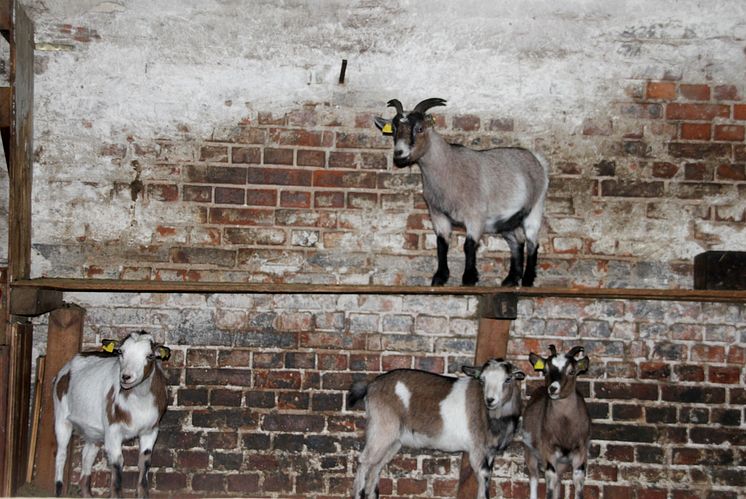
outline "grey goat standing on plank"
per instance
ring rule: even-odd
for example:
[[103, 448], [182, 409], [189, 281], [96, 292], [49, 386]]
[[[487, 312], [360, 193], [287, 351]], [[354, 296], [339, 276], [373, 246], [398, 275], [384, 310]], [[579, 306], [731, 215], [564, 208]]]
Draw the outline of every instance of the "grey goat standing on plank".
[[547, 495], [548, 499], [561, 499], [561, 474], [568, 469], [572, 468], [576, 499], [582, 499], [589, 447], [591, 419], [583, 397], [576, 389], [576, 376], [588, 371], [589, 363], [582, 346], [573, 347], [567, 354], [557, 354], [555, 346], [549, 345], [551, 356], [543, 358], [532, 352], [529, 356], [529, 360], [535, 370], [543, 373], [546, 385], [534, 391], [523, 415], [523, 439], [530, 483], [530, 499], [537, 499], [539, 470], [544, 467]]
[[[388, 102], [388, 106], [396, 108], [396, 114], [391, 121], [376, 116], [375, 123], [385, 133], [392, 133], [394, 140], [394, 164], [398, 167], [409, 166], [416, 162], [420, 166], [423, 183], [423, 192], [437, 239], [438, 267], [432, 279], [432, 286], [444, 285], [450, 277], [447, 255], [452, 227], [455, 224], [466, 228], [465, 255], [465, 269], [462, 279], [462, 285], [475, 285], [479, 279], [476, 263], [477, 248], [483, 233], [498, 233], [505, 239], [511, 251], [510, 271], [502, 282], [502, 286], [532, 286], [535, 280], [538, 254], [538, 235], [542, 219], [544, 201], [548, 185], [547, 164], [527, 149], [512, 147], [497, 148], [479, 151], [448, 143], [434, 130], [432, 117], [425, 113], [434, 106], [444, 106], [446, 101], [439, 98], [430, 98], [420, 102], [409, 114], [404, 111], [401, 102], [395, 99]], [[528, 252], [524, 269], [524, 244]]]
[[370, 499], [378, 497], [378, 482], [381, 470], [403, 446], [415, 448], [428, 448], [451, 452], [459, 451], [468, 452], [471, 466], [478, 484], [478, 499], [488, 498], [490, 476], [495, 456], [510, 444], [518, 427], [521, 410], [521, 381], [526, 376], [511, 364], [501, 359], [492, 359], [481, 368], [468, 366], [462, 368], [467, 377], [449, 377], [418, 370], [401, 369], [382, 374], [369, 384], [357, 383], [351, 388], [348, 404], [349, 409], [359, 400], [365, 399], [367, 423], [365, 446], [361, 454], [354, 484], [354, 498], [359, 499]]
[[81, 490], [84, 497], [91, 497], [91, 469], [98, 451], [99, 444], [103, 442], [111, 472], [111, 497], [122, 497], [122, 442], [138, 437], [140, 449], [138, 487], [138, 497], [148, 497], [148, 474], [152, 451], [159, 429], [159, 422], [167, 407], [167, 381], [158, 361], [169, 359], [170, 349], [156, 343], [148, 332], [130, 333], [121, 343], [115, 340], [103, 340], [104, 352], [78, 353], [55, 376], [53, 393], [57, 447], [55, 467], [56, 496], [63, 494], [63, 477], [68, 443], [74, 430], [86, 441], [82, 453]]

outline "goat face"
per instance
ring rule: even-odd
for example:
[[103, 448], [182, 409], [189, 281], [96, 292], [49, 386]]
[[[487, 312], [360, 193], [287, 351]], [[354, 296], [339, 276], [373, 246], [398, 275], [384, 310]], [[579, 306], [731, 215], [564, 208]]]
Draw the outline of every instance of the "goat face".
[[433, 118], [425, 112], [431, 107], [445, 105], [445, 100], [437, 98], [431, 98], [421, 102], [410, 112], [405, 114], [401, 104], [397, 99], [389, 101], [388, 106], [396, 108], [397, 113], [390, 121], [379, 117], [375, 118], [376, 126], [385, 133], [389, 133], [393, 136], [394, 144], [394, 165], [400, 168], [409, 166], [418, 161], [426, 152], [429, 146], [429, 132], [433, 125]]
[[554, 400], [564, 398], [575, 392], [576, 376], [587, 371], [589, 366], [589, 359], [585, 356], [583, 347], [575, 346], [566, 354], [562, 354], [558, 355], [553, 344], [549, 346], [551, 356], [544, 358], [532, 352], [529, 355], [529, 360], [535, 371], [539, 371], [543, 374], [548, 397]]
[[119, 356], [120, 372], [120, 387], [126, 390], [138, 385], [151, 374], [154, 368], [156, 359], [167, 360], [170, 355], [170, 349], [162, 345], [156, 345], [151, 334], [142, 331], [138, 333], [132, 333], [120, 342], [115, 340], [103, 340], [105, 350], [115, 353]]
[[483, 388], [484, 403], [489, 410], [494, 410], [509, 403], [513, 395], [513, 383], [517, 382], [525, 378], [525, 374], [516, 368], [510, 363], [501, 359], [491, 359], [480, 368], [469, 366], [463, 366], [462, 371], [469, 376], [478, 380]]

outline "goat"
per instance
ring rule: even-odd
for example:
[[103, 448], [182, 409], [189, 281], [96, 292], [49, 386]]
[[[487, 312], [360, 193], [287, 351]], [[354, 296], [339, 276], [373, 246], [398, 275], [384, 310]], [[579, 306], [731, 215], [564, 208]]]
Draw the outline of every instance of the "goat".
[[122, 489], [122, 442], [139, 436], [140, 457], [139, 462], [138, 496], [148, 497], [148, 474], [152, 451], [159, 429], [159, 422], [166, 409], [167, 403], [166, 379], [158, 361], [170, 358], [170, 348], [155, 343], [149, 332], [133, 332], [121, 341], [103, 340], [104, 352], [79, 353], [63, 366], [55, 378], [53, 388], [56, 439], [55, 482], [57, 497], [63, 493], [63, 477], [68, 443], [74, 430], [86, 441], [82, 452], [81, 491], [84, 497], [91, 497], [91, 468], [98, 452], [99, 443], [103, 443], [111, 471], [111, 497], [120, 497]]
[[[477, 248], [483, 233], [498, 233], [506, 240], [511, 252], [510, 271], [502, 282], [502, 286], [532, 286], [535, 279], [539, 245], [538, 237], [548, 183], [546, 162], [526, 149], [511, 147], [497, 148], [479, 151], [448, 143], [434, 130], [432, 117], [425, 113], [432, 107], [445, 105], [445, 99], [430, 98], [418, 103], [411, 112], [405, 114], [401, 102], [395, 99], [389, 101], [387, 106], [396, 108], [396, 114], [391, 120], [375, 117], [376, 126], [385, 133], [392, 133], [394, 140], [394, 164], [401, 168], [417, 162], [420, 167], [423, 183], [423, 192], [437, 239], [438, 266], [431, 282], [432, 286], [445, 285], [450, 275], [447, 258], [450, 237], [453, 224], [466, 227], [466, 240], [464, 245], [465, 269], [462, 278], [462, 285], [475, 285], [479, 279], [476, 263]], [[524, 244], [528, 253], [524, 272]]]
[[554, 345], [549, 345], [551, 356], [543, 358], [531, 351], [529, 360], [534, 369], [542, 372], [545, 380], [545, 386], [535, 390], [526, 407], [523, 417], [523, 440], [530, 483], [530, 499], [537, 499], [538, 478], [540, 465], [544, 468], [547, 493], [547, 498], [556, 499], [561, 497], [561, 475], [569, 465], [573, 470], [573, 481], [575, 488], [575, 499], [582, 499], [590, 438], [590, 415], [582, 395], [576, 389], [576, 376], [588, 370], [589, 362], [581, 346], [573, 347], [566, 355], [558, 355]]
[[463, 451], [469, 453], [470, 463], [478, 482], [478, 499], [487, 498], [492, 467], [495, 456], [510, 444], [517, 429], [521, 410], [521, 390], [519, 381], [526, 376], [511, 364], [501, 359], [492, 359], [480, 367], [465, 366], [461, 369], [468, 376], [459, 378], [439, 375], [420, 370], [400, 369], [384, 373], [368, 384], [361, 382], [352, 385], [347, 407], [353, 407], [358, 400], [365, 399], [367, 424], [365, 446], [361, 454], [354, 484], [354, 497], [363, 499], [377, 497], [380, 472], [402, 446], [437, 449], [448, 452]]

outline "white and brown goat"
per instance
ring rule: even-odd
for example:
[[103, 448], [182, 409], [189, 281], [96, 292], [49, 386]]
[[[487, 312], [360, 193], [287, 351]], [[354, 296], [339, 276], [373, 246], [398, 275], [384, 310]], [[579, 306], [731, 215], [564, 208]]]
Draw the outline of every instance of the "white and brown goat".
[[80, 434], [85, 443], [82, 453], [81, 492], [86, 498], [91, 496], [91, 469], [101, 443], [103, 443], [112, 474], [111, 483], [111, 497], [120, 497], [122, 489], [122, 442], [138, 437], [140, 446], [138, 496], [148, 497], [148, 474], [153, 446], [158, 434], [160, 420], [166, 410], [167, 400], [166, 378], [158, 362], [169, 358], [169, 348], [157, 344], [149, 333], [142, 331], [129, 334], [123, 341], [103, 340], [104, 352], [79, 353], [66, 364], [55, 377], [53, 393], [57, 447], [55, 469], [56, 496], [63, 494], [63, 477], [68, 445], [73, 431]]
[[[438, 267], [431, 281], [431, 285], [445, 285], [450, 275], [447, 260], [448, 249], [453, 224], [466, 228], [466, 238], [464, 246], [465, 268], [462, 278], [462, 285], [475, 285], [479, 278], [476, 263], [476, 251], [483, 233], [501, 234], [511, 250], [510, 271], [502, 282], [503, 286], [532, 286], [535, 280], [539, 246], [538, 239], [548, 181], [546, 162], [528, 150], [515, 147], [503, 147], [484, 150], [473, 150], [459, 145], [447, 143], [434, 129], [432, 118], [426, 113], [432, 107], [445, 105], [445, 99], [429, 98], [417, 104], [411, 112], [405, 113], [401, 102], [395, 99], [389, 101], [388, 106], [396, 108], [396, 115], [390, 120], [377, 117], [374, 122], [385, 133], [392, 133], [394, 141], [394, 164], [398, 167], [410, 166], [416, 162], [422, 171], [423, 195], [427, 203], [437, 242]], [[524, 271], [524, 245], [527, 251]]]
[[564, 471], [572, 468], [576, 499], [582, 499], [589, 448], [591, 419], [583, 397], [576, 389], [576, 376], [588, 371], [589, 361], [581, 346], [574, 347], [566, 354], [557, 354], [555, 346], [549, 345], [551, 356], [545, 359], [531, 351], [529, 360], [534, 369], [543, 373], [546, 385], [536, 389], [527, 405], [523, 415], [523, 440], [530, 483], [530, 499], [537, 499], [540, 467], [544, 469], [547, 495], [548, 499], [559, 499], [561, 490], [561, 476]]
[[495, 456], [510, 444], [518, 427], [521, 409], [521, 394], [520, 381], [526, 376], [511, 364], [501, 359], [492, 359], [480, 367], [463, 366], [466, 377], [449, 377], [418, 370], [401, 369], [382, 374], [369, 384], [357, 383], [351, 389], [347, 407], [352, 407], [358, 400], [365, 399], [367, 413], [366, 444], [361, 454], [354, 484], [354, 497], [363, 499], [377, 497], [380, 472], [402, 446], [434, 449], [450, 452], [461, 451], [468, 452], [471, 465], [478, 483], [478, 499], [488, 498], [490, 476]]

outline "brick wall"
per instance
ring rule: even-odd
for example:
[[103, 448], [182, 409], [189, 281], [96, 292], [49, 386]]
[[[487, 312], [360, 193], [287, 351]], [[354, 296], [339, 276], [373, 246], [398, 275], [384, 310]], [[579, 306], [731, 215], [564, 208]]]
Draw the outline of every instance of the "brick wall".
[[[81, 294], [67, 296], [88, 309], [84, 343], [93, 348], [101, 337], [120, 336], [127, 330], [144, 327], [173, 348], [173, 358], [166, 364], [171, 382], [171, 402], [153, 458], [152, 483], [159, 494], [187, 496], [348, 497], [362, 436], [362, 411], [345, 408], [345, 392], [352, 382], [396, 367], [415, 367], [443, 373], [453, 372], [473, 358], [477, 326], [475, 298], [415, 296]], [[743, 498], [746, 453], [744, 367], [746, 356], [746, 305], [610, 300], [537, 299], [520, 301], [519, 318], [513, 324], [508, 354], [526, 369], [528, 351], [545, 352], [550, 341], [562, 349], [582, 342], [591, 360], [591, 369], [580, 384], [593, 414], [593, 442], [587, 482], [590, 497], [687, 498]], [[381, 483], [383, 497], [452, 497], [456, 490], [460, 457], [444, 453], [404, 453], [388, 466]], [[520, 444], [515, 443], [496, 464], [493, 488], [503, 497], [527, 497], [527, 483]], [[136, 449], [126, 452], [126, 486], [135, 486]], [[102, 494], [108, 486], [108, 474], [100, 461], [93, 482]], [[532, 376], [529, 387], [541, 382]]]
[[[64, 183], [58, 208], [34, 214], [42, 237], [36, 239], [37, 269], [47, 275], [140, 279], [281, 282], [427, 284], [435, 267], [434, 238], [423, 200], [418, 167], [396, 170], [391, 163], [391, 141], [374, 129], [372, 117], [386, 109], [353, 110], [310, 104], [284, 113], [256, 111], [233, 125], [215, 128], [209, 136], [194, 136], [186, 126], [181, 137], [160, 138], [129, 136], [125, 141], [103, 144], [98, 152], [121, 179], [112, 183], [91, 172], [77, 183]], [[545, 226], [541, 234], [539, 285], [691, 287], [691, 257], [707, 249], [730, 249], [746, 244], [742, 227], [746, 205], [745, 134], [746, 108], [738, 85], [674, 80], [622, 80], [626, 95], [574, 128], [558, 129], [547, 137], [534, 128], [530, 117], [485, 114], [437, 114], [437, 126], [449, 140], [478, 148], [505, 145], [527, 146], [548, 157], [552, 165]], [[507, 247], [499, 237], [484, 239], [478, 260], [484, 283], [496, 283], [506, 274]], [[452, 250], [454, 283], [463, 269], [462, 232]]]

